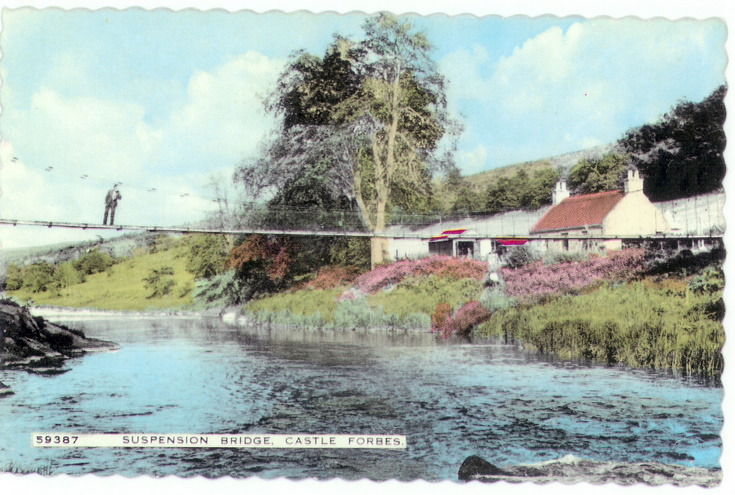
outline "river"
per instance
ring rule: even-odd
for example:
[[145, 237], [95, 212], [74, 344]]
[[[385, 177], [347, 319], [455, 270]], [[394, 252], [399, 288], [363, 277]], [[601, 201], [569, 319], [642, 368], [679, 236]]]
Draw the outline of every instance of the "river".
[[[88, 336], [114, 341], [122, 347], [118, 352], [92, 354], [66, 362], [71, 371], [53, 377], [0, 369], [0, 379], [16, 393], [0, 400], [0, 469], [45, 470], [51, 473], [150, 475], [316, 478], [457, 480], [457, 467], [472, 453], [498, 465], [539, 462], [569, 455], [600, 461], [639, 462], [651, 461], [708, 468], [720, 467], [723, 389], [716, 385], [663, 372], [542, 359], [515, 346], [488, 343], [442, 342], [430, 334], [413, 332], [272, 329], [228, 326], [214, 317], [125, 317], [115, 315], [76, 320], [48, 318], [84, 331]], [[142, 448], [35, 449], [30, 446], [31, 431], [58, 431], [84, 433], [223, 433], [394, 434], [407, 436], [406, 450], [293, 450]]]

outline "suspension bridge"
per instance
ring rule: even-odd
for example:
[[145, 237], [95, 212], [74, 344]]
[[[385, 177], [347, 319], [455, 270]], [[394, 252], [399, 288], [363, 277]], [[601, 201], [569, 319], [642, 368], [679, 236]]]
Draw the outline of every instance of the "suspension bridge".
[[[221, 228], [206, 228], [179, 226], [108, 225], [88, 223], [81, 223], [35, 220], [5, 219], [0, 217], [0, 225], [19, 227], [29, 226], [36, 227], [88, 230], [123, 231], [137, 231], [151, 233], [178, 234], [245, 235], [253, 234], [301, 236], [347, 237], [410, 239], [430, 239], [425, 229], [414, 231], [405, 228], [391, 229], [381, 232], [372, 232], [328, 229], [288, 229], [248, 228], [233, 229]], [[631, 235], [534, 235], [523, 234], [515, 235], [499, 232], [474, 232], [467, 237], [477, 237], [503, 239], [515, 238], [529, 240], [569, 239], [590, 240], [611, 240], [615, 239], [628, 240], [674, 240], [689, 239], [693, 240], [722, 239], [723, 234], [719, 233], [705, 234], [686, 234], [682, 233], [666, 234], [658, 234], [649, 236]]]

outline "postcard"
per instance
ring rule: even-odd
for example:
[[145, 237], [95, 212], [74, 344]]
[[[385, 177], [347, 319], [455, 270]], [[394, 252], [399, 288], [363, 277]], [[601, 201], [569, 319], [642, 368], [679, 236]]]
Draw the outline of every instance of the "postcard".
[[0, 481], [49, 489], [113, 479], [128, 492], [142, 482], [171, 489], [345, 490], [344, 481], [357, 490], [578, 490], [600, 485], [625, 491], [653, 488], [721, 491], [733, 486], [727, 469], [731, 439], [727, 436], [726, 253], [727, 14], [712, 14], [707, 2], [680, 15], [667, 11], [639, 16], [588, 13], [453, 11], [391, 8], [333, 11], [317, 8], [156, 9], [149, 5], [62, 8], [13, 5], [2, 8], [0, 114]]

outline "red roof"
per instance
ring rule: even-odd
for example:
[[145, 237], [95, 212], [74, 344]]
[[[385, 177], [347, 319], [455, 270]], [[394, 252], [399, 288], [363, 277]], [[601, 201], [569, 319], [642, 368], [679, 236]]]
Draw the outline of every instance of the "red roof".
[[463, 233], [467, 230], [465, 229], [460, 229], [454, 229], [444, 230], [442, 233], [442, 235], [458, 235]]
[[623, 192], [618, 190], [570, 197], [565, 199], [559, 204], [550, 208], [532, 228], [531, 233], [554, 230], [568, 229], [601, 224], [603, 220], [624, 196]]

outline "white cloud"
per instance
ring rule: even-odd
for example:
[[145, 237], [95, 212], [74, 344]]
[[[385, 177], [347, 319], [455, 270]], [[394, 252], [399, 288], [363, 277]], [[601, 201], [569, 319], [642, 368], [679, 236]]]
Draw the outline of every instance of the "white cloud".
[[[283, 64], [256, 53], [248, 52], [208, 72], [199, 71], [190, 77], [186, 101], [165, 120], [153, 124], [146, 122], [146, 110], [142, 105], [91, 97], [66, 97], [51, 88], [41, 89], [32, 96], [30, 107], [12, 112], [12, 119], [4, 115], [3, 129], [5, 137], [2, 154], [0, 214], [3, 218], [90, 223], [101, 223], [104, 210], [104, 196], [114, 180], [120, 182], [123, 196], [116, 216], [117, 224], [175, 225], [199, 220], [216, 206], [207, 195], [206, 184], [211, 173], [226, 170], [229, 176], [238, 160], [255, 152], [258, 144], [273, 122], [273, 118], [264, 114], [260, 95], [274, 84]], [[54, 231], [42, 232], [42, 239], [32, 238], [23, 239], [19, 229], [2, 229], [3, 244], [42, 244], [69, 238]]]
[[187, 104], [173, 113], [165, 133], [171, 148], [184, 140], [189, 141], [188, 152], [204, 160], [216, 156], [225, 162], [219, 165], [229, 165], [254, 152], [263, 135], [273, 125], [273, 118], [265, 114], [261, 98], [275, 82], [283, 66], [282, 62], [274, 61], [256, 52], [248, 52], [221, 66], [211, 73], [197, 72], [190, 80], [187, 91]]
[[481, 144], [475, 147], [472, 151], [459, 150], [457, 158], [459, 168], [463, 171], [465, 175], [472, 174], [486, 169], [487, 149]]
[[[609, 142], [619, 138], [629, 128], [656, 119], [683, 98], [698, 101], [714, 90], [712, 81], [725, 80], [721, 77], [725, 62], [724, 50], [713, 50], [725, 37], [724, 27], [717, 21], [680, 20], [601, 19], [572, 24], [566, 31], [553, 27], [527, 40], [508, 55], [495, 60], [486, 56], [487, 51], [458, 51], [442, 59], [442, 68], [452, 82], [450, 96], [465, 101], [453, 103], [464, 109], [472, 122], [467, 131], [484, 134], [472, 136], [474, 142], [483, 142], [489, 150], [498, 148], [537, 149], [540, 157], [582, 148], [592, 143]], [[489, 166], [503, 165], [491, 159]]]

